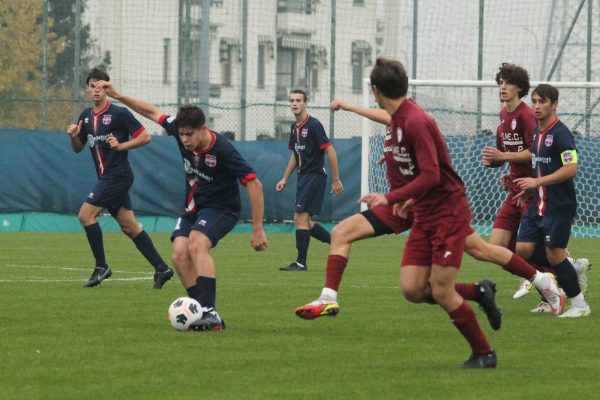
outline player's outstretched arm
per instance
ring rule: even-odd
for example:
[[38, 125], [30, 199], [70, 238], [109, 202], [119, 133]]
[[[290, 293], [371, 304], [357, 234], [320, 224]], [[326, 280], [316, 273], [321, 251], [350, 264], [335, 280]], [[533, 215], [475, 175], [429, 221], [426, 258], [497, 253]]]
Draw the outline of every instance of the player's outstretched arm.
[[349, 111], [367, 118], [371, 120], [385, 125], [389, 125], [391, 121], [391, 117], [385, 110], [376, 108], [368, 108], [359, 106], [354, 104], [348, 103], [339, 99], [335, 99], [330, 105], [330, 110], [335, 111], [342, 110]]
[[292, 152], [289, 159], [288, 164], [282, 178], [276, 185], [276, 190], [281, 192], [284, 191], [287, 184], [287, 180], [288, 180], [294, 169], [296, 167], [296, 163], [295, 158], [293, 152]]
[[264, 199], [262, 183], [257, 178], [250, 181], [246, 184], [252, 215], [252, 233], [250, 243], [253, 248], [257, 251], [264, 251], [268, 246], [266, 235], [263, 228], [264, 208]]
[[329, 165], [331, 170], [332, 182], [332, 187], [331, 192], [337, 196], [341, 195], [344, 190], [342, 183], [339, 177], [339, 170], [337, 157], [336, 152], [333, 146], [329, 146], [324, 149], [328, 157]]
[[122, 94], [123, 93], [118, 92], [110, 81], [100, 81], [96, 82], [96, 86], [105, 91], [107, 95], [119, 101], [138, 113], [149, 119], [153, 120], [154, 122], [159, 123], [159, 119], [164, 113], [159, 108], [152, 104], [136, 98]]
[[71, 145], [74, 152], [78, 153], [82, 150], [84, 145], [81, 142], [78, 135], [79, 135], [83, 121], [78, 121], [80, 122], [76, 125], [77, 124], [72, 124], [68, 126], [66, 131], [69, 136], [71, 141]]

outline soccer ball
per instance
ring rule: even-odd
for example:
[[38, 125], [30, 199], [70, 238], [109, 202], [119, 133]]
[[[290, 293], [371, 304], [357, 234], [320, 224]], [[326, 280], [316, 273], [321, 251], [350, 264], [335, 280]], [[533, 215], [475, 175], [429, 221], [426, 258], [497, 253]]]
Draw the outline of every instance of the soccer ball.
[[171, 326], [176, 329], [182, 331], [190, 330], [190, 325], [200, 320], [203, 314], [203, 309], [199, 302], [194, 299], [187, 297], [180, 297], [171, 303], [168, 312], [168, 316]]

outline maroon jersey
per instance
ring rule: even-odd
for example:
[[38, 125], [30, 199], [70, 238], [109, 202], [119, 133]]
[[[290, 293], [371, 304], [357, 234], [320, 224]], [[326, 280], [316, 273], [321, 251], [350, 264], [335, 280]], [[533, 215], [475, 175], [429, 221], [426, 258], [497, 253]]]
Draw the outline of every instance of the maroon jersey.
[[406, 98], [392, 116], [390, 127], [386, 134], [384, 145], [384, 154], [387, 170], [387, 177], [392, 190], [385, 195], [390, 205], [413, 198], [415, 202], [413, 209], [415, 222], [440, 222], [470, 218], [470, 212], [465, 192], [464, 183], [452, 168], [448, 149], [440, 131], [432, 116], [411, 100]]
[[[517, 108], [510, 113], [504, 106], [500, 112], [500, 124], [497, 129], [496, 145], [498, 149], [504, 152], [518, 152], [529, 149], [531, 145], [533, 137], [533, 132], [537, 125], [537, 121], [531, 108], [526, 103], [521, 102]], [[533, 176], [533, 171], [530, 163], [517, 163], [511, 162], [509, 172], [511, 180], [509, 199], [522, 191], [511, 181], [517, 178]]]

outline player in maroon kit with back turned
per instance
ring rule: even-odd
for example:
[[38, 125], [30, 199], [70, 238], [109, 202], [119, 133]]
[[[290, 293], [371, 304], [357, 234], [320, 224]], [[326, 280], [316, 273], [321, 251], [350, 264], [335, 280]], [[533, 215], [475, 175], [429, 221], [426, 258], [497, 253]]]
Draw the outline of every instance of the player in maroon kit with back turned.
[[453, 323], [469, 343], [472, 353], [469, 359], [463, 364], [463, 368], [494, 368], [497, 363], [496, 354], [488, 342], [471, 307], [455, 290], [456, 278], [461, 261], [466, 238], [470, 231], [470, 211], [463, 183], [452, 168], [447, 146], [433, 118], [406, 96], [408, 88], [408, 77], [401, 62], [379, 58], [372, 71], [370, 78], [374, 96], [379, 106], [391, 115], [390, 133], [392, 137], [392, 144], [396, 149], [394, 156], [398, 167], [395, 171], [389, 171], [402, 185], [385, 194], [369, 193], [360, 199], [370, 207], [391, 205], [401, 206], [406, 201], [414, 199], [413, 212], [414, 222], [405, 247], [401, 266], [400, 283], [403, 294], [409, 301], [417, 303], [434, 302], [440, 305], [449, 315]]

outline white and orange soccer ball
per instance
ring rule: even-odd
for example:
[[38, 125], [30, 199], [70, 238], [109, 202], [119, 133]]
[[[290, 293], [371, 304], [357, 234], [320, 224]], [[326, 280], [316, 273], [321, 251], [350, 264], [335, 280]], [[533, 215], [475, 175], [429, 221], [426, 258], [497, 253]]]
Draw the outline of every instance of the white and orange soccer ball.
[[171, 303], [168, 312], [168, 316], [171, 326], [176, 329], [182, 331], [189, 330], [192, 324], [200, 320], [203, 314], [203, 308], [197, 300], [187, 297], [180, 297]]

